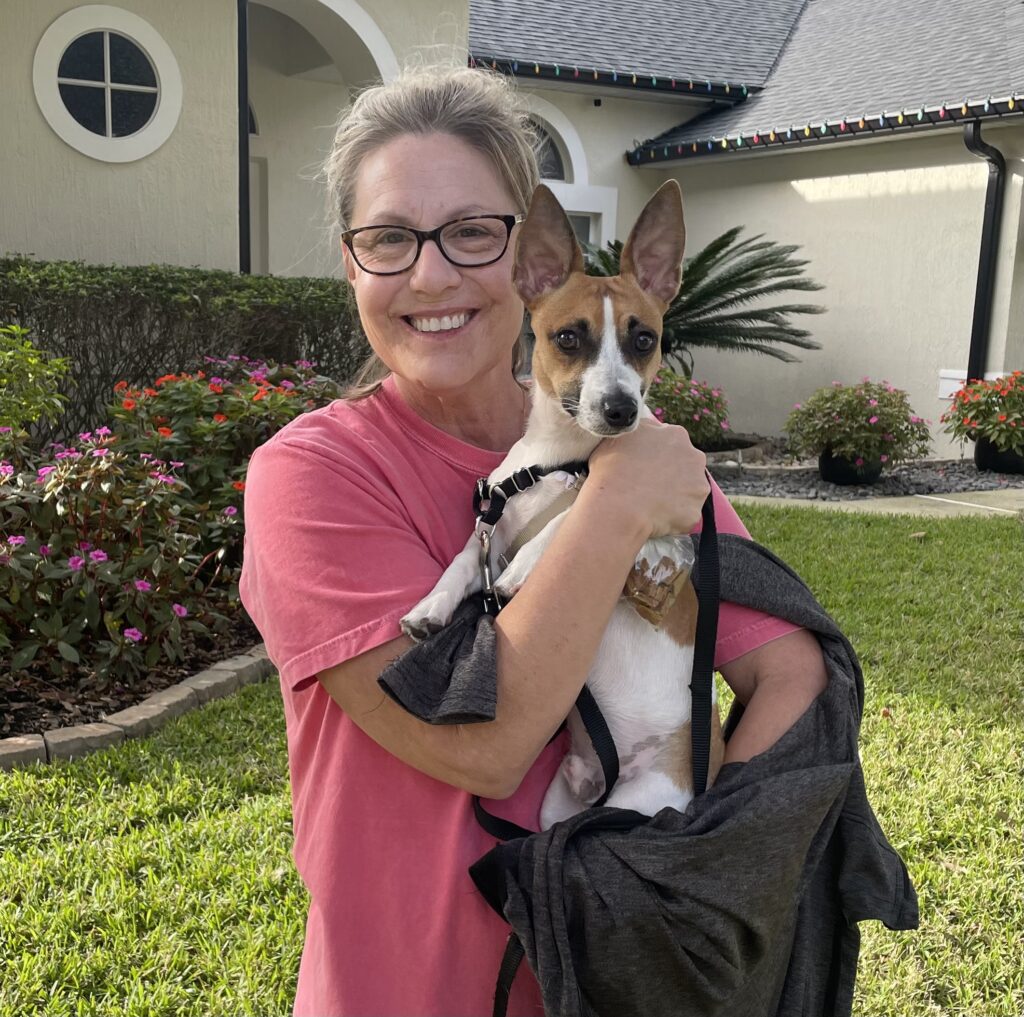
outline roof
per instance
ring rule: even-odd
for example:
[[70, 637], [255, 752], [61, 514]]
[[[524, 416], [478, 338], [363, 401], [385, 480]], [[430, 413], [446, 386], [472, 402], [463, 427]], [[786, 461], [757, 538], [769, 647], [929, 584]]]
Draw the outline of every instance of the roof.
[[757, 86], [765, 82], [806, 0], [556, 0], [470, 0], [469, 49], [475, 56], [583, 68], [595, 68], [659, 78], [704, 79]]
[[[965, 99], [977, 104], [990, 97], [1011, 97], [1024, 87], [1024, 64], [1010, 53], [1024, 56], [1024, 5], [1008, 0], [893, 0], [809, 0], [763, 89], [733, 107], [700, 115], [647, 143], [669, 157], [699, 142], [698, 153], [720, 150], [717, 145], [709, 149], [706, 142], [741, 136], [762, 138], [795, 126], [802, 135], [807, 125], [835, 124], [864, 117], [877, 125], [880, 114], [915, 113], [924, 107], [936, 111], [930, 122], [939, 124], [938, 110], [945, 104], [958, 110]], [[999, 112], [1020, 111], [1024, 104], [1011, 102]]]

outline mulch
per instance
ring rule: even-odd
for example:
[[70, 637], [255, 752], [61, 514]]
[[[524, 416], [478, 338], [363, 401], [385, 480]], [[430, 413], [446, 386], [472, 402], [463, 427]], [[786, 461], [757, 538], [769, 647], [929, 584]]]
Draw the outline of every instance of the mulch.
[[247, 616], [243, 615], [234, 622], [230, 631], [210, 637], [199, 637], [191, 632], [183, 643], [184, 662], [158, 663], [129, 685], [117, 683], [99, 686], [86, 675], [78, 677], [77, 686], [55, 684], [53, 680], [25, 669], [17, 673], [0, 669], [0, 738], [28, 734], [37, 734], [57, 728], [102, 721], [105, 716], [136, 705], [150, 695], [175, 684], [230, 657], [241, 654], [263, 640]]

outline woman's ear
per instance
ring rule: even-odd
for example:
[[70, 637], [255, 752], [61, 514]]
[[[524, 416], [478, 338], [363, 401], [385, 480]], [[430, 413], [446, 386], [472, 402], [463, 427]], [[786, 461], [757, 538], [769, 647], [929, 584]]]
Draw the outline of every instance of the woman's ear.
[[346, 277], [350, 284], [355, 281], [357, 271], [357, 267], [350, 251], [343, 241], [340, 241]]

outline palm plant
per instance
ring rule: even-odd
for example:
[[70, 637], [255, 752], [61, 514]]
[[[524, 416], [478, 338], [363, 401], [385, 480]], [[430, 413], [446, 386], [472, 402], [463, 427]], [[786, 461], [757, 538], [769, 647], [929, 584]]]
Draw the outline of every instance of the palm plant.
[[[811, 333], [790, 323], [790, 315], [823, 313], [824, 306], [790, 303], [771, 306], [749, 306], [758, 299], [793, 290], [812, 291], [824, 288], [803, 275], [807, 261], [792, 257], [799, 247], [761, 239], [764, 235], [738, 240], [743, 227], [734, 227], [716, 238], [692, 258], [684, 262], [682, 287], [663, 318], [662, 355], [689, 376], [693, 367], [693, 350], [698, 348], [756, 352], [790, 363], [799, 359], [782, 346], [819, 350], [820, 344], [809, 337]], [[587, 274], [605, 276], [618, 275], [622, 241], [611, 241], [606, 249], [586, 247]]]

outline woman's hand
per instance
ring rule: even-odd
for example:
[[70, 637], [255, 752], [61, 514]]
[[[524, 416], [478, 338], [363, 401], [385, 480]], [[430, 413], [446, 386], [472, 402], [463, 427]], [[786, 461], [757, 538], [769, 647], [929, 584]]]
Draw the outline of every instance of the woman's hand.
[[590, 458], [590, 473], [585, 486], [600, 489], [602, 499], [609, 499], [616, 508], [639, 516], [638, 522], [649, 537], [689, 533], [701, 517], [701, 509], [710, 490], [705, 473], [706, 456], [694, 448], [684, 427], [663, 424], [645, 417], [634, 431], [602, 441]]

